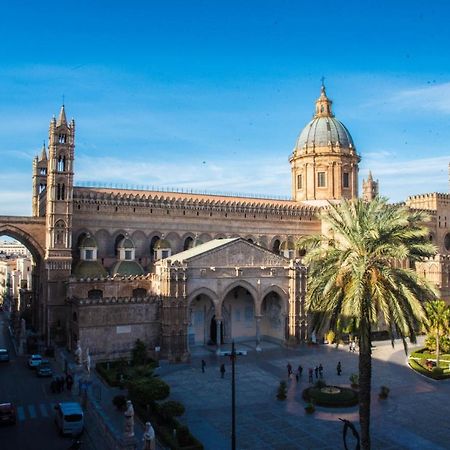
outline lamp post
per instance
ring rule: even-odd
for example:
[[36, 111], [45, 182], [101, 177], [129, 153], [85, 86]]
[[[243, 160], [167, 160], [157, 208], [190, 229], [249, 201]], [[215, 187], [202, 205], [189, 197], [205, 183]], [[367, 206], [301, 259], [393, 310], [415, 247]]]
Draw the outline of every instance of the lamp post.
[[232, 419], [231, 442], [231, 449], [236, 450], [236, 432], [235, 399], [235, 368], [236, 354], [234, 341], [232, 341], [232, 349], [230, 358], [232, 365]]

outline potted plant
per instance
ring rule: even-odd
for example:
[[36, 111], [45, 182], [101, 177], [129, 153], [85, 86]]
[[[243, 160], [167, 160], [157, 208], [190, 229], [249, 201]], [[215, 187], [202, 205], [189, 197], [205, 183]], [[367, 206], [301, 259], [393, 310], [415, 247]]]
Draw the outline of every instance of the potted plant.
[[280, 400], [285, 400], [287, 396], [287, 385], [285, 381], [283, 380], [281, 380], [279, 385], [277, 395], [277, 399]]
[[358, 389], [359, 387], [359, 378], [358, 374], [354, 373], [350, 375], [349, 380], [351, 383], [351, 387], [354, 389]]
[[315, 409], [314, 403], [312, 399], [305, 405], [305, 411], [307, 414], [311, 414], [314, 413]]
[[390, 390], [389, 388], [385, 386], [381, 386], [379, 396], [380, 399], [386, 399], [388, 397]]

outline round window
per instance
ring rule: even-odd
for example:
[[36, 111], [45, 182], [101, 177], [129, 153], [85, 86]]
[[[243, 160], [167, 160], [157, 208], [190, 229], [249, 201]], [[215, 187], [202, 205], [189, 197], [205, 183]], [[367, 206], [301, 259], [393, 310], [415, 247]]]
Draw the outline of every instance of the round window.
[[445, 236], [444, 241], [444, 245], [446, 250], [449, 251], [450, 251], [450, 233], [447, 233]]

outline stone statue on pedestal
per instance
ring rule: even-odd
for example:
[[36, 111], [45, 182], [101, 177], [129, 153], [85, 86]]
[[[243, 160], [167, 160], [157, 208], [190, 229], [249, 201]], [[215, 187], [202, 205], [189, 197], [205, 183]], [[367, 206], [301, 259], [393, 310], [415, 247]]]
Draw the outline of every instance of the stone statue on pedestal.
[[86, 351], [86, 370], [88, 375], [90, 375], [91, 365], [91, 359], [89, 351], [89, 348], [87, 348]]
[[124, 433], [125, 437], [134, 437], [134, 411], [132, 403], [130, 400], [127, 400], [126, 406], [127, 408], [124, 414], [125, 420], [125, 426]]
[[145, 427], [145, 431], [143, 437], [143, 445], [142, 450], [155, 450], [156, 448], [156, 444], [155, 433], [153, 428], [150, 422], [146, 422]]
[[80, 342], [78, 339], [77, 343], [77, 347], [75, 351], [76, 361], [79, 366], [82, 364], [82, 351]]

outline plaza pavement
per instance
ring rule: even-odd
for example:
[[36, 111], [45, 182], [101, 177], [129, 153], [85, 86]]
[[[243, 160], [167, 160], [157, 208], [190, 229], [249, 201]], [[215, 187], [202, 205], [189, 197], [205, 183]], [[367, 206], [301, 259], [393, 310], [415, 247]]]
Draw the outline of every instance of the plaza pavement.
[[[257, 353], [252, 344], [241, 343], [236, 348], [249, 350], [247, 356], [238, 356], [236, 365], [237, 449], [266, 450], [316, 449], [327, 450], [343, 449], [341, 417], [350, 420], [358, 427], [358, 407], [344, 408], [332, 408], [317, 407], [313, 415], [306, 414], [301, 396], [303, 390], [308, 384], [308, 368], [322, 363], [324, 370], [324, 378], [328, 384], [350, 386], [349, 375], [357, 372], [358, 354], [348, 352], [348, 346], [338, 347], [327, 345], [289, 349], [265, 343], [262, 352]], [[414, 449], [427, 450], [450, 449], [450, 380], [439, 382], [422, 377], [408, 368], [402, 342], [397, 340], [394, 350], [389, 342], [378, 342], [373, 350], [373, 363], [371, 423], [372, 449], [389, 450]], [[171, 399], [182, 401], [187, 411], [181, 419], [204, 444], [206, 450], [230, 450], [231, 420], [231, 365], [229, 357], [219, 356], [203, 348], [194, 350], [191, 363], [182, 365], [165, 365], [159, 370], [160, 376], [171, 386]], [[298, 384], [294, 378], [288, 382], [288, 396], [286, 401], [276, 400], [276, 393], [280, 380], [287, 380], [286, 366], [289, 361], [295, 370], [300, 363], [304, 368], [302, 378]], [[387, 400], [378, 400], [378, 393], [381, 385], [387, 385], [391, 391]], [[222, 362], [226, 365], [225, 379], [220, 378], [219, 367]], [[336, 373], [337, 361], [341, 361], [343, 371], [340, 377]], [[207, 365], [205, 374], [201, 370], [201, 358], [206, 360]], [[349, 448], [355, 448], [354, 441], [348, 440]]]

